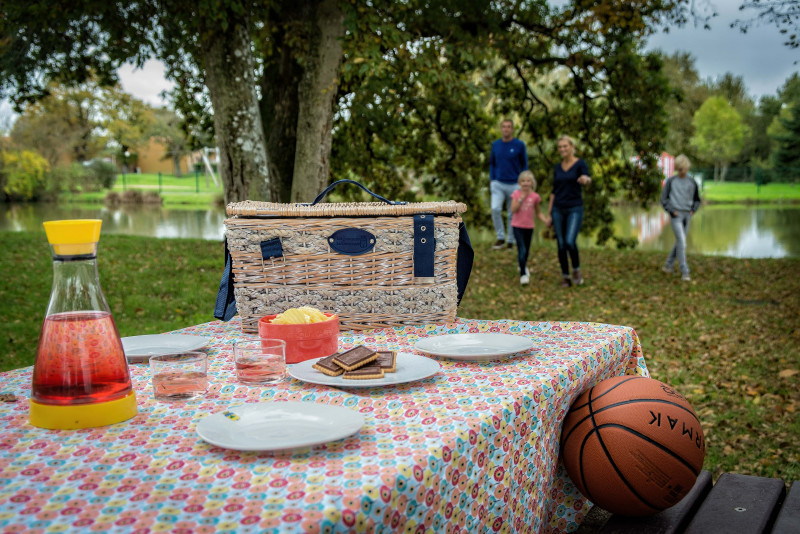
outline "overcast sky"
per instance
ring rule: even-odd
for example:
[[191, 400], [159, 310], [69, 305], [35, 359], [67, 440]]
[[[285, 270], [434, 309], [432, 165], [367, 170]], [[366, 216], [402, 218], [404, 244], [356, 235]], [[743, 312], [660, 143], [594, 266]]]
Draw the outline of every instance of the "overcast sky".
[[710, 20], [711, 30], [705, 30], [690, 23], [682, 28], [671, 29], [668, 34], [659, 33], [649, 38], [648, 49], [660, 49], [668, 54], [685, 50], [693, 55], [698, 72], [703, 79], [715, 79], [728, 72], [742, 77], [750, 95], [756, 100], [765, 95], [775, 95], [787, 78], [800, 69], [800, 49], [791, 49], [783, 44], [785, 38], [774, 24], [765, 24], [752, 27], [744, 34], [737, 28], [731, 28], [730, 24], [740, 18], [746, 19], [753, 16], [752, 10], [738, 11], [743, 0], [711, 0], [719, 15]]

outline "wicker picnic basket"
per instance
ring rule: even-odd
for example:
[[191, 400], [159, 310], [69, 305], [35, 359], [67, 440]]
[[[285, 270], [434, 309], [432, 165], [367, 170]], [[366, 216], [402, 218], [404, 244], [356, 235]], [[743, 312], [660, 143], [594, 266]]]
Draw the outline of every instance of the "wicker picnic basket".
[[[369, 191], [358, 183], [347, 180], [367, 191], [382, 202], [336, 203], [318, 203], [339, 181], [322, 192], [312, 204], [288, 204], [248, 201], [228, 204], [225, 222], [235, 304], [244, 332], [257, 333], [259, 317], [282, 312], [289, 308], [306, 305], [337, 313], [343, 329], [361, 329], [403, 325], [453, 322], [466, 279], [457, 281], [457, 261], [459, 245], [465, 235], [459, 214], [466, 211], [466, 205], [455, 201], [411, 203], [391, 202]], [[468, 252], [471, 267], [471, 247]]]

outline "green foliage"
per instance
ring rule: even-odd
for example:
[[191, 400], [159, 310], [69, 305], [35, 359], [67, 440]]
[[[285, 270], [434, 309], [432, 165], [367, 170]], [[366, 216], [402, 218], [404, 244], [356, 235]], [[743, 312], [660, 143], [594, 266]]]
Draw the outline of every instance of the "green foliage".
[[101, 189], [110, 189], [115, 183], [117, 172], [116, 167], [112, 164], [108, 162], [95, 159], [86, 168], [91, 178], [91, 182]]
[[153, 109], [147, 104], [116, 87], [104, 89], [102, 96], [103, 116], [102, 125], [113, 141], [119, 155], [125, 157], [125, 152], [134, 152], [146, 145], [156, 124], [156, 120]]
[[[564, 132], [579, 139], [581, 155], [592, 165], [595, 179], [587, 192], [587, 230], [601, 229], [600, 240], [610, 238], [608, 200], [620, 195], [646, 202], [656, 197], [659, 180], [653, 157], [660, 152], [666, 130], [663, 108], [669, 92], [659, 56], [639, 54], [640, 40], [658, 18], [676, 13], [680, 3], [647, 2], [633, 7], [627, 2], [582, 3], [560, 11], [544, 2], [525, 3], [512, 10], [503, 4], [465, 3], [453, 11], [447, 2], [411, 4], [386, 12], [359, 12], [350, 22], [331, 162], [334, 178], [355, 177], [397, 199], [420, 191], [440, 198], [461, 200], [471, 206], [465, 217], [480, 224], [488, 221], [488, 153], [501, 118], [514, 117], [519, 137], [528, 143], [530, 164], [546, 197], [553, 166], [556, 162], [555, 139]], [[640, 155], [644, 165], [636, 167], [626, 163], [631, 155]]]
[[58, 197], [62, 192], [76, 193], [81, 192], [86, 193], [98, 191], [112, 187], [116, 178], [116, 169], [112, 164], [99, 160], [95, 160], [88, 164], [76, 163], [54, 167], [47, 176], [48, 187], [51, 197]]
[[790, 106], [787, 106], [786, 117], [782, 114], [778, 118], [781, 128], [774, 136], [777, 147], [773, 155], [773, 159], [776, 171], [781, 173], [790, 174], [796, 181], [800, 176], [800, 97]]
[[3, 192], [8, 199], [26, 201], [35, 200], [41, 197], [45, 191], [46, 177], [50, 167], [47, 161], [35, 152], [25, 150], [21, 151], [7, 151], [0, 154], [0, 182]]
[[740, 115], [728, 102], [724, 97], [714, 96], [707, 99], [695, 114], [693, 122], [695, 129], [695, 134], [692, 138], [692, 142], [697, 148], [699, 156], [714, 163], [716, 167], [727, 165], [742, 149], [745, 131]]
[[73, 163], [66, 165], [61, 165], [53, 168], [49, 174], [48, 181], [51, 185], [51, 190], [55, 193], [54, 197], [63, 192], [70, 192], [74, 193], [83, 190], [87, 172], [83, 165], [79, 163]]
[[66, 161], [86, 161], [96, 156], [105, 145], [105, 140], [100, 132], [102, 108], [98, 95], [100, 91], [96, 84], [88, 82], [79, 86], [68, 87], [60, 84], [51, 84], [47, 87], [48, 95], [24, 107], [11, 132], [11, 137], [16, 146], [23, 149], [37, 150], [54, 167]]

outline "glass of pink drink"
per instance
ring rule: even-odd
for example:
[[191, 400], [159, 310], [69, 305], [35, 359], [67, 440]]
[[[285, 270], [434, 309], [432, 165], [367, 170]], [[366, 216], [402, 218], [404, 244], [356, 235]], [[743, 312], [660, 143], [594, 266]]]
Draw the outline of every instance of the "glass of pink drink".
[[160, 355], [151, 356], [149, 360], [155, 400], [163, 401], [179, 401], [195, 399], [204, 396], [208, 389], [207, 366], [207, 354], [202, 352], [185, 352], [180, 354]]
[[234, 342], [233, 347], [234, 356], [237, 378], [240, 383], [248, 385], [259, 385], [276, 383], [282, 381], [286, 374], [285, 351], [286, 343], [281, 339], [253, 338]]

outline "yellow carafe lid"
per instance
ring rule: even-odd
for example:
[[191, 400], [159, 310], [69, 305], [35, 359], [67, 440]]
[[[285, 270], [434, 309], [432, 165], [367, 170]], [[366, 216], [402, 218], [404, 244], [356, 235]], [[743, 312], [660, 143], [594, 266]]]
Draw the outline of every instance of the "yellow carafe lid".
[[94, 254], [96, 250], [96, 245], [99, 240], [102, 222], [100, 219], [77, 219], [71, 220], [48, 221], [43, 223], [49, 243], [53, 248], [54, 253], [58, 255], [73, 255]]

